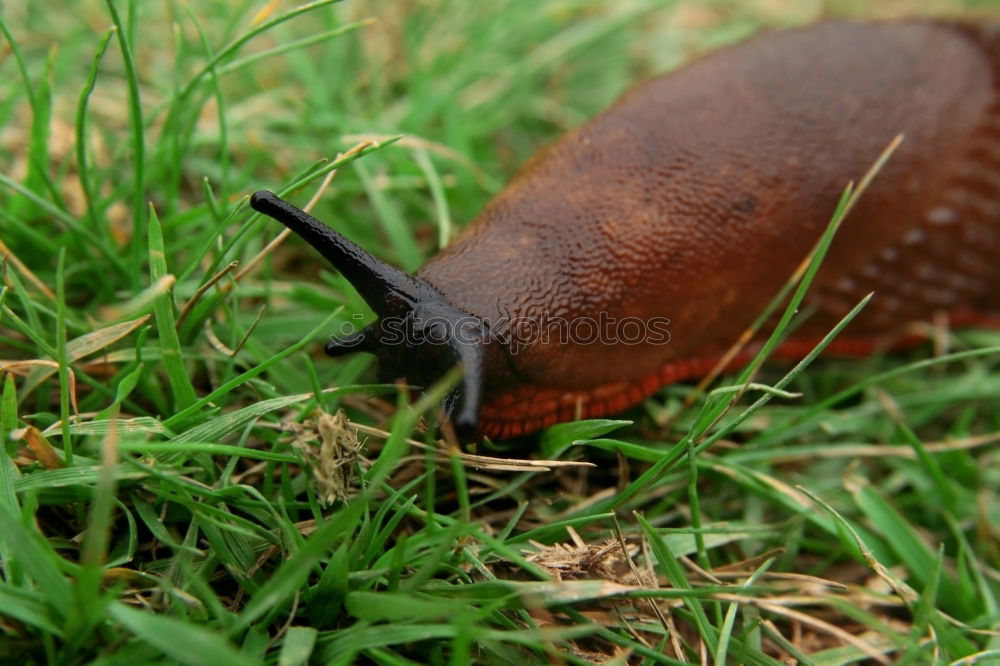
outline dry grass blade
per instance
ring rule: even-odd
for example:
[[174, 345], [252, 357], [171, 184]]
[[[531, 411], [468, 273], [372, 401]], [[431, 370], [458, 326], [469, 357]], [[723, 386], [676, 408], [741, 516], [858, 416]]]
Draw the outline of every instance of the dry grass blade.
[[[87, 356], [111, 345], [126, 337], [149, 320], [151, 315], [145, 315], [138, 318], [108, 326], [83, 335], [68, 342], [66, 346], [67, 352], [67, 359], [70, 363], [74, 363]], [[22, 390], [26, 393], [31, 392], [58, 370], [58, 364], [44, 360], [17, 362], [20, 363], [32, 363], [46, 369], [31, 373], [26, 381]], [[75, 378], [70, 367], [73, 394], [75, 395]]]
[[230, 272], [239, 266], [239, 261], [233, 261], [214, 275], [196, 290], [191, 299], [184, 305], [179, 314], [175, 326], [176, 330], [180, 330], [184, 322], [194, 306], [210, 288]]
[[[461, 165], [472, 173], [481, 183], [488, 180], [488, 176], [482, 169], [463, 154], [443, 144], [412, 135], [407, 135], [397, 140], [397, 146], [422, 149], [439, 155]], [[347, 142], [364, 141], [379, 143], [386, 141], [397, 136], [386, 134], [354, 134], [341, 136], [341, 139]]]
[[110, 567], [103, 571], [102, 579], [107, 585], [121, 584], [125, 584], [131, 587], [150, 588], [154, 588], [162, 584], [162, 580], [157, 577], [147, 573], [123, 567]]
[[229, 357], [234, 357], [236, 353], [235, 351], [224, 344], [216, 335], [212, 329], [210, 321], [206, 320], [203, 326], [203, 332], [210, 346], [223, 355]]
[[975, 664], [981, 664], [996, 663], [991, 660], [1000, 659], [1000, 650], [985, 650], [951, 662], [948, 666], [971, 666]]
[[63, 463], [56, 452], [55, 448], [50, 444], [35, 426], [27, 426], [11, 432], [10, 436], [12, 440], [24, 443], [32, 457], [40, 463], [47, 469], [57, 469], [63, 467]]
[[[643, 578], [631, 556], [616, 515], [613, 520], [615, 538], [621, 552], [621, 557], [627, 564], [636, 584], [641, 586], [648, 584], [654, 587], [658, 587], [658, 581], [655, 575]], [[647, 602], [653, 613], [663, 628], [666, 635], [673, 636], [667, 617], [660, 607], [657, 599], [649, 598]], [[634, 636], [639, 636], [638, 632], [633, 632]], [[675, 651], [678, 646], [674, 645]], [[677, 653], [679, 658], [681, 653]]]
[[251, 21], [250, 25], [254, 27], [260, 25], [271, 16], [280, 4], [281, 0], [269, 0], [254, 16]]
[[267, 305], [262, 305], [259, 309], [255, 318], [245, 333], [241, 338], [233, 351], [234, 356], [240, 352], [250, 338], [254, 331], [262, 320], [267, 308]]
[[122, 303], [103, 305], [98, 310], [101, 320], [118, 320], [145, 309], [149, 309], [156, 300], [165, 294], [169, 294], [176, 282], [176, 277], [170, 273], [158, 277], [154, 282], [131, 298]]
[[[35, 359], [19, 361], [0, 361], [0, 371], [15, 374], [24, 374], [23, 370], [28, 369], [28, 375], [22, 390], [25, 394], [35, 389], [43, 381], [60, 370], [58, 362], [45, 359]], [[77, 401], [76, 376], [72, 367], [68, 367], [69, 391], [71, 405], [75, 414], [80, 414]], [[42, 372], [34, 372], [39, 368], [43, 368]]]
[[[531, 471], [550, 471], [557, 468], [576, 467], [597, 467], [594, 463], [579, 461], [545, 460], [536, 460], [509, 458], [500, 458], [463, 453], [459, 453], [458, 456], [464, 465], [488, 470]], [[448, 459], [449, 454], [440, 456], [442, 461]], [[438, 451], [444, 455], [445, 450], [439, 447]], [[431, 448], [424, 445], [425, 448]]]
[[[888, 644], [883, 650], [830, 623], [811, 615], [765, 600], [734, 597], [728, 600], [751, 604], [761, 609], [812, 628], [832, 636], [858, 649], [871, 659], [879, 663], [887, 665], [893, 663], [884, 655], [884, 650], [892, 647]], [[729, 595], [719, 595], [725, 597]]]
[[[796, 488], [772, 476], [756, 470], [748, 469], [742, 471], [754, 479], [771, 487], [790, 499], [803, 509], [811, 509], [815, 508], [813, 504], [810, 500], [811, 495], [806, 495], [807, 491], [800, 487]], [[737, 472], [725, 465], [717, 464], [711, 464], [711, 469], [723, 475], [738, 479]]]
[[235, 348], [231, 349], [218, 338], [212, 329], [210, 320], [206, 320], [203, 327], [204, 333], [210, 345], [222, 354], [228, 357], [235, 357], [247, 342], [254, 331], [261, 321], [266, 310], [266, 305], [262, 305], [259, 309], [256, 317], [238, 343]]
[[[809, 588], [832, 589], [843, 592], [848, 591], [849, 586], [841, 582], [801, 573], [789, 572], [773, 572], [769, 571], [763, 575], [762, 580], [771, 581], [784, 581], [798, 585], [797, 589]], [[721, 582], [727, 580], [745, 580], [753, 571], [729, 571], [714, 569], [711, 574]]]
[[[810, 449], [806, 451], [775, 451], [774, 456], [767, 459], [772, 463], [792, 462], [803, 459], [874, 458], [884, 458], [888, 457], [910, 459], [917, 459], [917, 454], [911, 445], [894, 445], [838, 444], [820, 449]], [[927, 443], [923, 446], [929, 453], [942, 453], [972, 450], [1000, 442], [1000, 431], [981, 435], [953, 440]]]
[[852, 526], [830, 505], [806, 488], [798, 485], [797, 489], [828, 511], [840, 525], [850, 533], [863, 557], [873, 572], [887, 584], [905, 604], [910, 605], [919, 599], [919, 595], [908, 585], [899, 579], [880, 562], [875, 557], [868, 546]]

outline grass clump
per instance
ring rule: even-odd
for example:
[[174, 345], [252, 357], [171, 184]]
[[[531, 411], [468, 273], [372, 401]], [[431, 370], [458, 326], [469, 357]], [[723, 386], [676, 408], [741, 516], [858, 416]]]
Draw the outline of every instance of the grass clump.
[[[372, 317], [353, 289], [296, 242], [276, 244], [274, 227], [248, 210], [245, 195], [262, 186], [306, 200], [354, 241], [408, 270], [421, 265], [543, 143], [601, 109], [631, 82], [758, 29], [859, 12], [853, 3], [681, 2], [510, 2], [501, 11], [484, 3], [172, 2], [84, 1], [68, 12], [60, 2], [5, 5], [0, 87], [0, 221], [4, 280], [0, 297], [0, 661], [15, 663], [590, 663], [609, 659], [618, 663], [987, 663], [998, 655], [999, 337], [988, 330], [956, 333], [947, 352], [817, 364], [734, 376], [685, 407], [691, 386], [671, 386], [623, 421], [590, 421], [553, 426], [530, 443], [542, 461], [452, 456], [417, 428], [448, 384], [412, 403], [394, 387], [371, 384], [370, 358], [320, 359], [316, 349], [328, 333]], [[972, 3], [928, 2], [926, 10], [985, 11]]]

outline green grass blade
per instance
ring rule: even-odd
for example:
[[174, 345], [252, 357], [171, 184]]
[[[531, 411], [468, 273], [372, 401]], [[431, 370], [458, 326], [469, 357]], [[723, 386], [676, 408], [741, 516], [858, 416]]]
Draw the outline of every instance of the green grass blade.
[[63, 630], [59, 625], [59, 621], [51, 616], [50, 609], [40, 602], [36, 596], [30, 592], [4, 582], [0, 582], [0, 615], [14, 618], [23, 623], [59, 637], [63, 637]]
[[[667, 577], [672, 587], [680, 591], [691, 592], [693, 590], [675, 556], [670, 550], [666, 542], [643, 516], [636, 514], [636, 518], [646, 537], [661, 569]], [[711, 654], [716, 656], [718, 649], [718, 632], [711, 624], [699, 600], [693, 597], [684, 596], [684, 602], [692, 614], [700, 636], [705, 642]]]
[[313, 566], [331, 550], [337, 541], [348, 538], [354, 531], [361, 516], [363, 505], [359, 502], [352, 502], [324, 522], [309, 538], [302, 547], [283, 563], [270, 579], [254, 596], [240, 614], [231, 630], [236, 631], [244, 628], [279, 604], [291, 598], [302, 583], [311, 575]]
[[71, 403], [70, 394], [71, 390], [66, 325], [67, 310], [66, 303], [65, 276], [66, 249], [61, 247], [57, 262], [56, 286], [57, 298], [56, 337], [55, 348], [58, 354], [57, 358], [60, 387], [60, 418], [62, 425], [62, 441], [66, 465], [72, 465], [74, 453], [72, 436], [70, 432], [70, 409]]
[[340, 312], [336, 311], [328, 316], [315, 328], [307, 334], [297, 343], [287, 348], [253, 368], [233, 378], [208, 395], [202, 398], [165, 421], [164, 426], [172, 428], [194, 414], [204, 406], [216, 401], [253, 378], [258, 376], [279, 361], [298, 351], [313, 341], [320, 331], [328, 330], [331, 322]]
[[224, 65], [217, 67], [218, 74], [224, 75], [252, 65], [261, 61], [310, 46], [323, 43], [328, 40], [374, 24], [376, 20], [369, 18], [353, 22], [300, 39], [296, 40], [237, 59], [235, 59]]
[[191, 666], [251, 666], [259, 662], [241, 653], [218, 633], [177, 618], [141, 611], [116, 601], [110, 608], [110, 615], [141, 640], [156, 648], [175, 663]]
[[17, 561], [22, 569], [33, 579], [40, 593], [38, 597], [43, 598], [50, 611], [61, 616], [71, 607], [72, 594], [69, 582], [59, 571], [59, 557], [47, 542], [34, 532], [29, 532], [6, 506], [0, 506], [0, 534], [4, 544], [7, 557]]
[[[75, 121], [75, 142], [77, 170], [82, 193], [86, 203], [91, 232], [107, 242], [108, 237], [107, 228], [99, 219], [94, 203], [93, 179], [90, 170], [90, 161], [88, 157], [88, 107], [91, 96], [95, 88], [102, 61], [117, 27], [113, 26], [105, 34], [101, 40], [91, 65], [85, 85], [80, 94]], [[121, 268], [120, 264], [115, 266]]]
[[172, 438], [169, 443], [186, 445], [190, 443], [201, 442], [214, 442], [232, 433], [247, 423], [275, 410], [280, 409], [313, 397], [311, 393], [301, 394], [281, 397], [259, 402], [204, 422]]
[[[184, 357], [177, 332], [172, 289], [158, 295], [154, 303], [157, 329], [162, 347], [162, 361], [168, 378], [171, 391], [177, 408], [185, 408], [195, 402], [196, 395], [184, 363]], [[151, 284], [167, 277], [168, 273], [162, 229], [154, 208], [150, 205], [148, 246]]]
[[145, 220], [146, 194], [145, 189], [145, 145], [143, 112], [140, 93], [139, 79], [131, 45], [114, 0], [105, 0], [113, 22], [125, 70], [128, 95], [131, 152], [133, 170], [131, 187], [133, 192], [132, 211], [132, 250], [130, 263], [133, 287], [138, 287], [143, 259], [142, 244], [137, 241], [147, 235]]
[[303, 666], [308, 663], [313, 652], [318, 634], [316, 629], [306, 626], [290, 627], [282, 640], [282, 646], [278, 658], [278, 666]]
[[255, 37], [279, 25], [297, 17], [317, 9], [341, 1], [339, 0], [317, 0], [297, 7], [285, 13], [257, 25], [222, 48], [196, 73], [192, 76], [187, 84], [181, 91], [178, 97], [181, 101], [186, 100], [203, 78], [213, 71], [217, 66], [236, 52], [245, 44]]
[[[920, 587], [926, 587], [929, 582], [929, 576], [935, 572], [935, 552], [913, 528], [908, 521], [885, 497], [869, 484], [859, 479], [849, 486], [858, 507], [905, 565]], [[942, 572], [938, 587], [943, 602], [961, 617], [969, 616], [969, 610], [955, 607], [961, 597], [956, 588], [956, 581], [947, 572]]]

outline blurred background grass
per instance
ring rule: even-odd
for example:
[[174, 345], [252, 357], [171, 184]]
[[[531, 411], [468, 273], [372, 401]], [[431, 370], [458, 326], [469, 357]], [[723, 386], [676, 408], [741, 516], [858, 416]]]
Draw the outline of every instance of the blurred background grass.
[[[675, 386], [630, 415], [641, 427], [584, 450], [606, 469], [538, 475], [485, 473], [402, 453], [405, 419], [385, 450], [373, 438], [367, 451], [382, 467], [361, 460], [366, 501], [322, 509], [309, 457], [278, 431], [278, 413], [293, 421], [343, 406], [359, 426], [385, 424], [395, 397], [369, 399], [372, 359], [323, 360], [318, 347], [329, 330], [371, 315], [352, 289], [294, 238], [268, 254], [255, 269], [242, 273], [278, 231], [244, 207], [247, 193], [311, 179], [291, 197], [301, 205], [319, 188], [321, 164], [365, 140], [398, 140], [339, 170], [313, 212], [379, 256], [412, 271], [469, 221], [526, 157], [603, 108], [634, 82], [759, 31], [837, 17], [924, 15], [997, 17], [998, 5], [986, 0], [809, 1], [322, 2], [240, 44], [241, 39], [298, 7], [294, 2], [5, 2], [0, 65], [0, 237], [5, 258], [0, 353], [6, 373], [0, 413], [6, 457], [0, 460], [0, 660], [59, 662], [307, 663], [447, 663], [599, 659], [694, 660], [729, 649], [729, 663], [768, 663], [793, 655], [805, 663], [850, 663], [864, 653], [829, 625], [909, 663], [945, 662], [997, 647], [996, 628], [998, 469], [989, 436], [999, 430], [996, 363], [987, 354], [858, 390], [836, 407], [819, 402], [837, 390], [921, 356], [825, 364], [796, 381], [802, 401], [766, 408], [740, 429], [741, 448], [730, 446], [635, 486], [636, 478], [697, 424], [697, 411], [683, 412], [666, 431], [658, 426], [690, 390]], [[615, 508], [626, 538], [658, 552], [644, 560], [677, 588], [691, 587], [666, 628], [640, 599], [630, 623], [601, 604], [601, 588], [518, 587], [560, 571], [542, 545], [566, 544], [577, 567], [617, 530], [607, 508], [616, 491], [635, 495]], [[826, 577], [729, 601], [698, 601], [722, 584], [730, 595], [771, 555], [775, 572]], [[599, 437], [612, 425], [556, 429], [539, 439], [546, 452], [563, 454], [575, 438]], [[880, 578], [867, 568], [847, 525], [857, 529], [892, 575]], [[840, 524], [794, 489], [803, 482], [847, 516]], [[992, 332], [966, 332], [954, 342], [961, 352], [999, 342]], [[908, 608], [886, 587], [896, 576], [919, 588]], [[201, 295], [198, 290], [232, 260], [242, 264]], [[317, 398], [293, 396], [328, 387], [349, 387]], [[315, 422], [298, 435], [307, 443], [319, 431]], [[661, 650], [660, 637], [671, 632], [678, 644]], [[654, 523], [647, 530], [630, 512], [639, 510]]]
[[[485, 6], [459, 2], [346, 2], [309, 12], [251, 40], [214, 72], [192, 81], [212, 54], [248, 29], [258, 12], [270, 19], [293, 6], [285, 2], [121, 3], [122, 21], [133, 45], [144, 127], [143, 182], [135, 186], [127, 77], [115, 37], [89, 102], [86, 146], [91, 157], [87, 179], [97, 201], [93, 232], [102, 234], [101, 247], [82, 247], [90, 261], [70, 259], [68, 287], [78, 314], [114, 302], [113, 290], [123, 278], [134, 289], [143, 270], [136, 252], [110, 276], [108, 264], [131, 239], [133, 217], [145, 218], [136, 201], [153, 201], [164, 223], [181, 294], [190, 296], [211, 239], [244, 219], [226, 216], [246, 193], [261, 186], [275, 188], [321, 159], [330, 159], [364, 137], [406, 134], [406, 141], [342, 173], [314, 211], [376, 254], [413, 271], [498, 191], [519, 164], [547, 142], [602, 109], [633, 82], [675, 66], [697, 54], [746, 37], [763, 28], [795, 25], [830, 17], [923, 14], [988, 14], [989, 0], [803, 1], [791, 3], [764, 0], [675, 2], [626, 1], [622, 2], [515, 2]], [[83, 0], [67, 12], [60, 3], [7, 2], [3, 17], [25, 57], [29, 83], [43, 108], [34, 115], [8, 44], [1, 114], [0, 154], [7, 176], [54, 200], [73, 216], [83, 216], [86, 201], [75, 167], [75, 125], [80, 92], [109, 17], [105, 3]], [[89, 238], [87, 229], [73, 234], [60, 224], [42, 231], [30, 222], [43, 217], [14, 201], [21, 225], [7, 218], [5, 242], [24, 263], [41, 271], [55, 269], [52, 247]], [[289, 338], [319, 322], [312, 295], [292, 294], [291, 306], [278, 318], [263, 318], [260, 331]], [[259, 220], [228, 248], [226, 259], [249, 259], [272, 232]], [[299, 272], [305, 280], [326, 273], [325, 265], [308, 255], [281, 254], [278, 260], [313, 261]], [[214, 215], [205, 215], [205, 181], [220, 202]], [[254, 61], [274, 49], [301, 42], [320, 42]], [[51, 173], [53, 182], [43, 184], [31, 167]], [[345, 318], [364, 308], [355, 298]]]

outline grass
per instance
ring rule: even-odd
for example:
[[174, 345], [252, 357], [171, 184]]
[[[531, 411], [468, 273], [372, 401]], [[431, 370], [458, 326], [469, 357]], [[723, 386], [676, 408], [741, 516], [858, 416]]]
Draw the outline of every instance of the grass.
[[[377, 664], [444, 663], [788, 663], [987, 663], [1000, 661], [999, 335], [985, 330], [956, 331], [949, 349], [791, 368], [767, 365], [747, 390], [735, 374], [685, 408], [692, 386], [671, 386], [622, 419], [559, 424], [506, 454], [597, 466], [449, 457], [415, 429], [446, 385], [411, 405], [394, 387], [374, 385], [371, 358], [324, 359], [318, 350], [329, 331], [372, 317], [357, 295], [297, 241], [267, 248], [279, 230], [247, 209], [246, 194], [263, 186], [302, 202], [322, 191], [314, 212], [377, 255], [411, 270], [433, 255], [537, 147], [600, 110], [631, 82], [762, 28], [874, 10], [854, 2], [508, 2], [501, 13], [483, 3], [175, 2], [83, 1], [70, 10], [52, 0], [4, 6], [0, 88], [0, 226], [4, 257], [0, 310], [0, 660], [6, 663]], [[982, 13], [988, 3], [926, 0], [877, 8]]]

